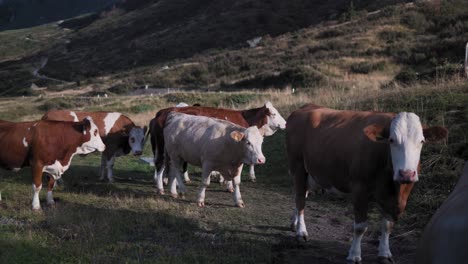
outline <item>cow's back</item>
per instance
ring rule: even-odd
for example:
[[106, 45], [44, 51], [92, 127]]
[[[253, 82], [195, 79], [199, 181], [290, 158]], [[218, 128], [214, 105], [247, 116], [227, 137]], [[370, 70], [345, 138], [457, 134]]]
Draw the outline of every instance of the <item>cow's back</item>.
[[424, 264], [449, 263], [458, 264], [466, 263], [468, 260], [468, 252], [466, 249], [468, 242], [468, 163], [466, 163], [463, 173], [454, 190], [433, 216], [423, 233], [417, 255], [417, 264]]
[[90, 116], [98, 127], [100, 135], [104, 141], [109, 134], [115, 134], [120, 132], [124, 132], [128, 133], [134, 124], [129, 118], [122, 114], [117, 112], [96, 111], [96, 112], [73, 111], [67, 110], [51, 110], [46, 113], [42, 118], [44, 120], [69, 121], [75, 121], [75, 122], [83, 120], [85, 117]]
[[379, 124], [385, 126], [390, 124], [393, 114], [369, 112], [342, 111], [325, 108], [315, 105], [306, 105], [291, 114], [287, 121], [287, 144], [288, 158], [290, 162], [299, 161], [304, 162], [306, 171], [324, 188], [334, 187], [343, 192], [349, 192], [351, 182], [356, 181], [366, 181], [388, 162], [388, 145], [376, 143], [366, 138], [363, 131], [366, 126], [373, 124]]
[[164, 130], [164, 137], [166, 144], [166, 148], [168, 152], [176, 152], [186, 161], [194, 165], [201, 166], [203, 159], [209, 158], [222, 159], [226, 150], [226, 145], [232, 142], [226, 139], [225, 135], [237, 129], [243, 131], [243, 128], [232, 123], [203, 116], [199, 116], [177, 115], [170, 115], [166, 123]]
[[176, 112], [183, 113], [189, 115], [199, 116], [203, 116], [215, 118], [231, 122], [245, 128], [249, 127], [249, 125], [242, 115], [240, 111], [233, 110], [229, 109], [216, 108], [210, 107], [174, 107], [170, 108], [167, 108], [159, 111], [156, 117], [159, 121], [158, 121], [160, 126], [163, 127], [168, 114], [171, 112]]

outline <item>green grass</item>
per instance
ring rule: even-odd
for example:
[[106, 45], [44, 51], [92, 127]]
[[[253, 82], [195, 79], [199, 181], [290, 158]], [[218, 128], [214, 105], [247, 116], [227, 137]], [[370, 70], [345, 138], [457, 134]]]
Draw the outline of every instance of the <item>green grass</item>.
[[[190, 168], [191, 183], [185, 199], [174, 199], [156, 194], [153, 179], [153, 168], [131, 156], [118, 158], [114, 169], [116, 184], [109, 184], [98, 180], [99, 155], [95, 154], [74, 158], [72, 166], [64, 175], [65, 185], [55, 190], [56, 206], [49, 209], [45, 204], [45, 189], [41, 194], [43, 212], [31, 212], [31, 179], [29, 167], [17, 173], [0, 171], [0, 189], [3, 199], [0, 206], [0, 263], [221, 263], [342, 263], [347, 253], [353, 220], [352, 208], [348, 200], [327, 194], [318, 194], [307, 199], [306, 220], [311, 241], [300, 244], [295, 242], [294, 235], [288, 228], [293, 205], [291, 180], [287, 173], [286, 155], [284, 149], [284, 131], [265, 139], [263, 149], [268, 163], [256, 167], [257, 183], [248, 182], [245, 168], [241, 190], [246, 209], [235, 208], [232, 195], [224, 191], [224, 187], [213, 180], [206, 194], [206, 208], [197, 208], [195, 201], [200, 179], [200, 168]], [[429, 125], [445, 125], [450, 131], [448, 142], [440, 144], [426, 145], [423, 150], [422, 176], [410, 197], [407, 209], [397, 225], [391, 239], [391, 246], [398, 263], [412, 263], [412, 256], [422, 229], [453, 187], [468, 156], [468, 88], [465, 84], [443, 88], [439, 91], [431, 89], [404, 90], [371, 99], [349, 102], [345, 96], [332, 107], [343, 109], [398, 111], [414, 111]], [[363, 241], [363, 254], [367, 261], [375, 261], [379, 214], [375, 208], [370, 211], [370, 228]], [[203, 98], [226, 103], [227, 98], [244, 102], [249, 95], [224, 94], [176, 94], [175, 99], [194, 103]], [[88, 106], [93, 109], [129, 106], [136, 103], [133, 98], [122, 99]], [[138, 99], [145, 105], [152, 101], [167, 104], [171, 95], [163, 97]], [[278, 108], [286, 118], [291, 105], [283, 104]], [[145, 155], [150, 155], [149, 143], [145, 150]]]

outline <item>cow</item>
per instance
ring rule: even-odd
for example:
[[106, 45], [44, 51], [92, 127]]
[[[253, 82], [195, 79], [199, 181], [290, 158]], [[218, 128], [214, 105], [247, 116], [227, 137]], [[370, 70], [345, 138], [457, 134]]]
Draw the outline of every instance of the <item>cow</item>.
[[134, 124], [131, 119], [121, 113], [100, 111], [96, 112], [88, 112], [64, 110], [50, 110], [41, 118], [45, 120], [74, 121], [76, 122], [86, 116], [91, 116], [99, 129], [100, 135], [103, 141], [106, 146], [106, 150], [102, 153], [100, 171], [100, 180], [105, 180], [106, 176], [109, 182], [114, 182], [113, 169], [115, 158], [124, 155], [131, 153], [136, 156], [142, 155], [145, 141], [144, 140], [147, 127], [142, 128]]
[[444, 263], [459, 264], [466, 263], [468, 259], [468, 252], [466, 248], [468, 244], [468, 177], [468, 161], [465, 165], [462, 175], [454, 189], [446, 200], [433, 216], [424, 231], [416, 255], [416, 264], [431, 264]]
[[[235, 110], [209, 107], [196, 106], [188, 107], [173, 107], [160, 110], [150, 122], [149, 128], [149, 132], [151, 136], [151, 143], [156, 167], [154, 176], [158, 190], [162, 194], [164, 193], [162, 181], [162, 177], [164, 170], [164, 139], [163, 130], [168, 113], [174, 111], [192, 115], [212, 117], [232, 122], [245, 128], [252, 126], [257, 126], [262, 132], [263, 136], [271, 136], [279, 129], [285, 129], [287, 123], [277, 110], [270, 102], [266, 102], [263, 107], [239, 111]], [[251, 182], [256, 180], [253, 164], [251, 165], [249, 175]], [[189, 181], [187, 170], [184, 168], [184, 178]], [[233, 192], [232, 182], [228, 182], [228, 189]]]
[[307, 240], [308, 235], [304, 219], [304, 210], [306, 193], [308, 186], [317, 186], [333, 192], [350, 193], [354, 209], [354, 234], [352, 244], [347, 257], [347, 262], [356, 263], [361, 261], [361, 240], [367, 228], [367, 216], [369, 199], [373, 198], [380, 207], [383, 215], [378, 255], [382, 261], [391, 261], [392, 256], [389, 246], [389, 236], [392, 227], [404, 210], [413, 185], [419, 178], [419, 163], [421, 150], [424, 143], [441, 140], [447, 137], [447, 129], [440, 127], [423, 128], [417, 114], [404, 112], [398, 113], [347, 111], [336, 110], [310, 104], [293, 112], [287, 120], [286, 141], [289, 171], [294, 180], [295, 200], [296, 207], [292, 218], [291, 229], [296, 232], [297, 238]]
[[86, 117], [80, 122], [43, 121], [45, 120], [17, 123], [0, 120], [0, 141], [3, 151], [0, 151], [0, 167], [10, 170], [17, 171], [24, 167], [30, 166], [32, 170], [32, 178], [33, 182], [32, 187], [33, 192], [32, 209], [37, 210], [41, 209], [39, 198], [39, 194], [42, 188], [42, 176], [45, 171], [49, 176], [47, 199], [47, 204], [52, 205], [54, 201], [52, 193], [55, 181], [69, 168], [73, 156], [77, 154], [87, 154], [97, 150], [101, 152], [106, 148], [99, 135], [99, 129], [93, 121], [91, 117]]
[[202, 179], [197, 201], [198, 207], [205, 207], [205, 191], [210, 183], [210, 175], [212, 171], [219, 171], [226, 179], [234, 181], [234, 198], [235, 204], [239, 207], [244, 207], [239, 188], [240, 176], [242, 170], [243, 164], [261, 164], [265, 163], [265, 158], [261, 149], [263, 138], [259, 130], [255, 125], [248, 128], [244, 128], [228, 121], [202, 116], [194, 116], [176, 112], [172, 112], [167, 115], [166, 124], [164, 129], [165, 151], [165, 163], [168, 168], [171, 185], [171, 193], [174, 198], [178, 196], [176, 185], [174, 184], [175, 178], [179, 179], [179, 189], [183, 194], [186, 188], [181, 180], [181, 176], [185, 162], [202, 168]]

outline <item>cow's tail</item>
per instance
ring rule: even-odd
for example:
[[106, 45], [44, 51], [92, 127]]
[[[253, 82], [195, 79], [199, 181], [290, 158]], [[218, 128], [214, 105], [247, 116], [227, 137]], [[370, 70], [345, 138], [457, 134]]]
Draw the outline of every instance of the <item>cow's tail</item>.
[[151, 134], [151, 130], [155, 121], [154, 117], [152, 120], [151, 118], [149, 125], [145, 134], [144, 141], [144, 145], [146, 145], [146, 143]]

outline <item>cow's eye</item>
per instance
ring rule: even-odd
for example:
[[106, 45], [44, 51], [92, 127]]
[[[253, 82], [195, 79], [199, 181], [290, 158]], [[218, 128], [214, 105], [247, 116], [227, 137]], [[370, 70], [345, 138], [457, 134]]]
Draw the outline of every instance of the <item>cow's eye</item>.
[[94, 132], [94, 136], [97, 136], [98, 132], [98, 130], [95, 130]]
[[247, 145], [251, 145], [250, 141], [246, 141]]
[[130, 138], [131, 143], [134, 143], [135, 141], [136, 140], [132, 137], [133, 138]]
[[394, 140], [391, 138], [389, 138], [388, 142], [389, 140], [389, 143], [394, 143]]

